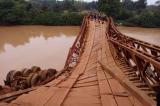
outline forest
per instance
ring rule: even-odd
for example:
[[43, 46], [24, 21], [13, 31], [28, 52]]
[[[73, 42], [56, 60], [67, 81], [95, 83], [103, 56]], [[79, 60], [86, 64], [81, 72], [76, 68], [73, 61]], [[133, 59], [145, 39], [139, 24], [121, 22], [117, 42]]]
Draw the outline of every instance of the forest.
[[10, 25], [33, 24], [52, 25], [80, 25], [84, 15], [83, 11], [86, 10], [92, 9], [96, 7], [95, 2], [87, 3], [83, 2], [67, 1], [69, 0], [64, 1], [46, 0], [32, 0], [28, 1], [22, 0], [0, 0], [0, 25]]
[[136, 1], [128, 0], [124, 0], [121, 2], [118, 0], [100, 0], [98, 3], [98, 10], [105, 13], [109, 16], [111, 16], [120, 24], [128, 26], [133, 26], [150, 27], [160, 27], [160, 0], [155, 3], [155, 5], [147, 5], [147, 0], [140, 0]]
[[159, 0], [154, 4], [156, 5], [147, 5], [147, 1], [145, 0], [131, 1], [133, 0], [103, 0], [88, 2], [84, 1], [66, 0], [62, 1], [52, 0], [0, 0], [0, 25], [25, 25], [29, 24], [35, 25], [33, 24], [44, 25], [80, 25], [84, 15], [89, 11], [99, 11], [100, 13], [104, 13], [108, 16], [109, 16], [113, 17], [116, 22], [122, 25], [129, 26], [153, 27], [160, 27], [160, 2]]

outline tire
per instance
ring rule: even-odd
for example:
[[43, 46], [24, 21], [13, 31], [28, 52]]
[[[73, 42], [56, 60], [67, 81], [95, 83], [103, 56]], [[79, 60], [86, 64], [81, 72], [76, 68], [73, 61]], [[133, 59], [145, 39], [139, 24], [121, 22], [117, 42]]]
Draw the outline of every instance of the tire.
[[42, 81], [46, 80], [48, 76], [46, 75], [48, 75], [48, 71], [47, 70], [43, 70], [40, 75], [41, 79], [41, 81]]
[[10, 79], [10, 81], [12, 81], [19, 76], [22, 76], [22, 72], [20, 71], [15, 71], [11, 74]]
[[4, 83], [5, 81], [5, 85], [9, 85], [10, 87], [11, 79], [10, 81], [12, 73], [16, 70], [12, 70], [10, 71], [9, 71], [6, 77], [6, 81], [5, 79]]
[[21, 71], [23, 75], [24, 71], [28, 68], [25, 68], [21, 70]]
[[52, 77], [53, 76], [57, 73], [56, 69], [49, 69], [47, 70], [48, 72], [48, 77]]
[[27, 88], [31, 87], [31, 81], [34, 74], [35, 73], [31, 73], [26, 79]]
[[23, 76], [27, 77], [28, 76], [33, 72], [31, 69], [26, 69], [28, 68], [24, 69], [23, 74]]
[[37, 74], [34, 74], [31, 80], [31, 85], [32, 87], [37, 85], [40, 81], [41, 77]]
[[24, 90], [24, 89], [28, 88], [28, 86], [26, 80], [22, 79], [24, 80], [19, 80], [17, 85], [18, 89]]
[[[22, 76], [22, 72], [20, 71], [15, 71], [11, 74], [10, 79], [10, 84], [11, 88], [15, 88], [18, 86], [17, 83], [20, 79], [18, 79]], [[17, 90], [18, 89], [16, 89], [16, 90]]]
[[44, 71], [44, 70], [40, 71], [39, 70], [38, 74], [41, 78], [41, 83], [43, 81], [42, 76], [42, 75]]
[[33, 66], [31, 69], [33, 73], [37, 73], [42, 70], [40, 69], [42, 68], [35, 66]]
[[42, 70], [37, 73], [41, 76], [41, 74], [42, 74], [44, 70]]

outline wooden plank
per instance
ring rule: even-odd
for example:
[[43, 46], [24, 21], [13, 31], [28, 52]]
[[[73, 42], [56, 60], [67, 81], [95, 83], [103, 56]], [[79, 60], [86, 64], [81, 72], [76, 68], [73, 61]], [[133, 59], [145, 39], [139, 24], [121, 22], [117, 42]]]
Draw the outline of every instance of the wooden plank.
[[22, 94], [27, 93], [31, 91], [35, 90], [39, 87], [33, 87], [35, 88], [30, 88], [23, 90], [16, 91], [2, 95], [0, 97], [0, 101], [1, 101], [8, 98], [21, 95]]
[[54, 91], [56, 91], [57, 87], [48, 87], [50, 88], [46, 87], [40, 87], [40, 88], [34, 91], [29, 93], [30, 94], [26, 94], [22, 95], [19, 97], [14, 101], [11, 103], [14, 104], [25, 105], [29, 104], [33, 106], [43, 106], [43, 104], [45, 104], [48, 100], [48, 99], [54, 95]]
[[105, 76], [103, 71], [97, 71], [98, 80], [99, 84], [99, 88], [100, 92], [101, 100], [103, 106], [117, 106], [116, 102], [113, 96], [114, 95], [107, 95], [109, 94], [113, 93], [112, 92], [109, 85], [107, 80]]
[[[113, 92], [113, 94], [117, 102], [118, 106], [132, 106], [132, 104], [127, 96], [123, 96], [123, 93], [129, 93], [118, 83], [120, 82], [118, 82], [114, 79], [109, 79], [109, 83]], [[118, 96], [116, 95], [118, 92]], [[119, 95], [122, 94], [122, 96]]]
[[[106, 77], [99, 64], [97, 62], [97, 74], [99, 85], [99, 87], [101, 99], [102, 106], [108, 106], [106, 105], [111, 106], [117, 106], [116, 102], [113, 96], [114, 95], [107, 95], [112, 93], [111, 89], [109, 85]], [[102, 52], [101, 48], [98, 52], [98, 61], [101, 61], [102, 59]]]
[[45, 106], [53, 106], [53, 105], [57, 106], [61, 106], [63, 103], [68, 94], [75, 83], [79, 77], [81, 75], [77, 75], [76, 78], [72, 79], [70, 79], [66, 82], [63, 83], [58, 86], [60, 88], [58, 89], [57, 89], [53, 97], [51, 97], [47, 103], [46, 102]]
[[116, 73], [112, 71], [112, 69], [106, 66], [102, 63], [100, 61], [100, 63], [104, 70], [108, 73], [114, 78], [118, 81], [120, 81], [118, 82], [122, 85], [130, 92], [139, 100], [146, 106], [155, 106], [155, 102], [151, 99], [145, 94], [138, 89], [137, 89], [134, 85], [133, 86], [127, 78], [123, 78], [123, 79], [116, 74]]
[[[89, 80], [89, 82], [85, 83], [85, 81], [88, 81], [88, 79], [85, 79], [90, 76], [95, 75], [96, 70], [95, 65], [96, 67], [96, 64], [92, 64], [93, 62], [89, 60], [96, 54], [93, 52], [93, 51], [91, 52], [91, 51], [93, 46], [93, 42], [92, 42], [91, 46], [90, 50], [91, 53], [90, 53], [89, 59], [85, 68], [85, 71], [84, 69], [82, 76], [77, 80], [82, 80], [83, 78], [83, 81], [80, 85], [78, 82], [73, 86], [76, 88], [72, 88], [70, 93], [69, 94], [67, 98], [64, 102], [64, 104], [65, 106], [76, 105], [76, 106], [80, 104], [86, 106], [90, 105], [97, 106], [101, 105], [99, 101], [98, 90], [96, 89], [93, 90], [89, 88], [98, 88], [97, 84], [98, 84], [96, 80], [95, 82], [95, 77], [91, 77]], [[96, 58], [98, 57], [94, 57], [95, 61], [95, 63], [97, 63], [97, 59]], [[73, 92], [72, 89], [76, 89], [76, 92]], [[98, 36], [95, 33], [92, 35]], [[96, 38], [92, 38], [92, 41], [95, 39]], [[92, 55], [93, 53], [94, 53], [94, 55]], [[94, 92], [94, 96], [93, 94]]]
[[44, 105], [49, 106], [55, 105], [57, 106], [62, 105], [65, 99], [69, 93], [71, 89], [78, 79], [84, 72], [86, 68], [86, 66], [89, 60], [90, 55], [91, 55], [92, 46], [93, 44], [94, 37], [92, 34], [91, 39], [92, 42], [88, 42], [90, 43], [87, 45], [91, 45], [87, 48], [89, 48], [87, 52], [86, 50], [86, 53], [89, 54], [88, 57], [85, 58], [86, 60], [83, 65], [76, 70], [75, 68], [75, 70], [68, 81], [63, 82], [63, 83], [59, 85], [57, 86], [61, 88], [56, 92], [57, 93], [53, 95], [55, 96], [53, 97]]
[[[27, 106], [31, 105], [38, 106], [54, 106], [52, 105], [58, 106], [62, 105], [69, 106], [102, 106], [100, 105], [107, 106], [131, 106], [133, 105], [138, 106], [142, 106], [139, 100], [146, 106], [154, 106], [154, 103], [145, 95], [133, 86], [125, 77], [121, 71], [116, 65], [110, 49], [110, 46], [106, 39], [106, 34], [105, 34], [107, 26], [106, 24], [102, 24], [95, 21], [90, 21], [88, 30], [87, 28], [87, 33], [85, 33], [87, 37], [83, 54], [81, 56], [78, 61], [78, 64], [74, 68], [71, 75], [67, 77], [67, 76], [63, 75], [38, 89], [27, 94], [20, 96], [17, 100], [13, 101], [11, 105], [20, 105]], [[134, 96], [130, 95], [127, 90], [129, 90]], [[135, 100], [134, 97], [135, 96]]]

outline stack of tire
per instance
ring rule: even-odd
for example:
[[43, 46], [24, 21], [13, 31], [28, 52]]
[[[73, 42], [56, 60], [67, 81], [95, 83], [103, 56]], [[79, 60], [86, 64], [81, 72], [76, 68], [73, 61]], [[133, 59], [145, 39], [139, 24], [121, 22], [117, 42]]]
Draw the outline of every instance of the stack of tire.
[[37, 85], [51, 77], [55, 76], [56, 72], [57, 73], [56, 69], [53, 69], [41, 70], [41, 68], [36, 66], [34, 66], [30, 69], [26, 68], [20, 71], [11, 70], [10, 73], [9, 71], [6, 77], [6, 80], [4, 82], [6, 86], [9, 86], [14, 90], [24, 89], [29, 88], [34, 86], [38, 86]]

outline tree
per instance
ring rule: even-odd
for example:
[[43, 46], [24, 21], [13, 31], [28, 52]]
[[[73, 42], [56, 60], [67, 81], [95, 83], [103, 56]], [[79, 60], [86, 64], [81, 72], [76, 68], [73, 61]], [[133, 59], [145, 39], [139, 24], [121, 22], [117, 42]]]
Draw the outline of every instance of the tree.
[[141, 10], [146, 8], [147, 4], [147, 0], [138, 0], [135, 4], [136, 9]]
[[64, 9], [67, 10], [74, 8], [73, 7], [72, 3], [74, 3], [74, 1], [72, 0], [64, 0]]
[[87, 9], [92, 10], [98, 9], [97, 8], [97, 2], [93, 1], [90, 3], [88, 3], [87, 8]]
[[120, 7], [120, 0], [99, 0], [98, 3], [98, 10], [106, 13], [108, 16], [117, 17], [119, 13]]
[[98, 10], [102, 12], [105, 12], [106, 11], [106, 7], [108, 2], [108, 0], [98, 0]]
[[[156, 4], [155, 6], [155, 10], [157, 14], [160, 14], [160, 0], [156, 1], [155, 5]], [[159, 20], [160, 20], [160, 15], [157, 16], [159, 16]], [[159, 24], [160, 26], [160, 23]], [[159, 21], [159, 22], [160, 22], [160, 21]]]
[[159, 6], [160, 6], [160, 0], [158, 0], [157, 2], [156, 0], [156, 5]]
[[157, 9], [160, 10], [160, 0], [158, 0], [157, 2], [156, 0]]
[[134, 2], [130, 0], [124, 0], [122, 3], [123, 8], [129, 10], [134, 10], [135, 8]]
[[2, 24], [5, 23], [9, 22], [13, 22], [14, 20], [15, 18], [16, 20], [15, 15], [10, 14], [13, 12], [14, 5], [15, 7], [15, 2], [12, 0], [0, 0], [0, 19]]

